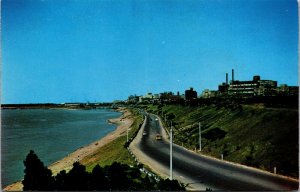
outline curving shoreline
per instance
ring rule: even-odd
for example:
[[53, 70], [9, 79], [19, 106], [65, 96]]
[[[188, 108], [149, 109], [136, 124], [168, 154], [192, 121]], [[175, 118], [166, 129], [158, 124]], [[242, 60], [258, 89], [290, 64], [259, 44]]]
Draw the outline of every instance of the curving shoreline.
[[[125, 134], [126, 134], [127, 127], [128, 128], [132, 125], [133, 121], [130, 111], [125, 108], [118, 108], [117, 111], [122, 113], [123, 114], [119, 117], [114, 119], [109, 119], [107, 122], [112, 123], [117, 125], [117, 127], [114, 131], [109, 133], [104, 137], [90, 144], [80, 148], [73, 152], [68, 155], [62, 159], [57, 161], [49, 166], [48, 167], [52, 172], [54, 176], [62, 170], [69, 170], [73, 167], [73, 163], [77, 161], [79, 161], [80, 162], [83, 158], [93, 154], [94, 153], [101, 147], [121, 136]], [[5, 187], [3, 187], [3, 191], [22, 191], [23, 186], [21, 182], [21, 181], [14, 183]]]

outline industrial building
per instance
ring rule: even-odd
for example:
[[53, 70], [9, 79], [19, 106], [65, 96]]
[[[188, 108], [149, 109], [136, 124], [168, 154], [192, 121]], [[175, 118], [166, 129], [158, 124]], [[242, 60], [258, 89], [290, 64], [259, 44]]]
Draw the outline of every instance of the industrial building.
[[221, 94], [225, 94], [239, 96], [243, 97], [262, 96], [274, 96], [278, 94], [277, 83], [277, 81], [269, 80], [261, 80], [260, 76], [256, 75], [257, 76], [253, 76], [253, 79], [248, 81], [243, 81], [235, 80], [234, 77], [234, 71], [232, 68], [232, 79], [228, 85], [228, 75], [226, 72], [226, 83], [222, 83], [219, 87], [219, 91]]

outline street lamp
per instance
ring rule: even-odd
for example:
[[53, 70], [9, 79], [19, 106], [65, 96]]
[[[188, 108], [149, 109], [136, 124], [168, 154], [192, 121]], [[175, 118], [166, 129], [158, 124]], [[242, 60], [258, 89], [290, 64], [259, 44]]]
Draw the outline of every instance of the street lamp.
[[199, 121], [199, 151], [203, 150], [202, 149], [201, 142], [201, 124]]
[[128, 125], [127, 127], [127, 144], [128, 142]]
[[172, 163], [173, 155], [173, 151], [172, 147], [173, 141], [173, 134], [172, 121], [171, 121], [170, 136], [170, 180], [173, 180], [173, 167]]

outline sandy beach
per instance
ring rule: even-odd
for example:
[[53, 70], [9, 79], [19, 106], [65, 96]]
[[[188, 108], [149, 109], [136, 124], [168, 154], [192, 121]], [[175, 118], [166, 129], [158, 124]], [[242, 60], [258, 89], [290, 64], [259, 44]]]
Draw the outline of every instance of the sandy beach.
[[[82, 147], [71, 153], [67, 156], [60, 160], [50, 165], [48, 168], [52, 171], [53, 175], [55, 175], [61, 171], [62, 170], [67, 170], [67, 171], [71, 169], [74, 162], [79, 161], [79, 162], [85, 157], [89, 155], [92, 155], [101, 147], [121, 136], [125, 134], [126, 134], [127, 127], [128, 128], [132, 125], [133, 121], [131, 114], [127, 109], [123, 108], [118, 108], [117, 111], [124, 113], [118, 118], [108, 120], [109, 123], [113, 123], [118, 125], [118, 126], [115, 131], [112, 132], [107, 135], [101, 139], [90, 144], [86, 146]], [[22, 181], [20, 181], [7, 186], [2, 190], [7, 191], [22, 191], [23, 186], [21, 182]]]

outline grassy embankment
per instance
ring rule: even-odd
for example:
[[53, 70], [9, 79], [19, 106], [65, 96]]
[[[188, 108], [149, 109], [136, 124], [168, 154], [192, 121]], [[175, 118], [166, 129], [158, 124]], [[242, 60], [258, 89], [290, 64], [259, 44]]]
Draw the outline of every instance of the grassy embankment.
[[[105, 145], [98, 149], [96, 153], [90, 156], [85, 157], [80, 163], [81, 163], [87, 167], [87, 171], [91, 172], [95, 165], [99, 164], [101, 166], [111, 165], [113, 162], [117, 162], [130, 165], [134, 165], [136, 164], [125, 147], [124, 149], [124, 145], [126, 142], [127, 137], [125, 133], [125, 135], [119, 137], [113, 141]], [[130, 117], [127, 118], [133, 118], [133, 123], [130, 129], [129, 130], [129, 138], [131, 138], [136, 132], [139, 128], [143, 121], [142, 117], [137, 110], [132, 109]]]
[[224, 155], [224, 159], [270, 171], [275, 167], [277, 168], [277, 173], [294, 177], [298, 177], [298, 109], [276, 108], [267, 108], [262, 105], [254, 105], [224, 106], [217, 106], [213, 105], [200, 107], [196, 107], [173, 105], [149, 105], [144, 107], [150, 112], [165, 116], [173, 117], [174, 133], [175, 131], [174, 142], [187, 148], [194, 149], [199, 147], [199, 133], [198, 122], [201, 122], [202, 134], [202, 153], [219, 158], [221, 153]]

